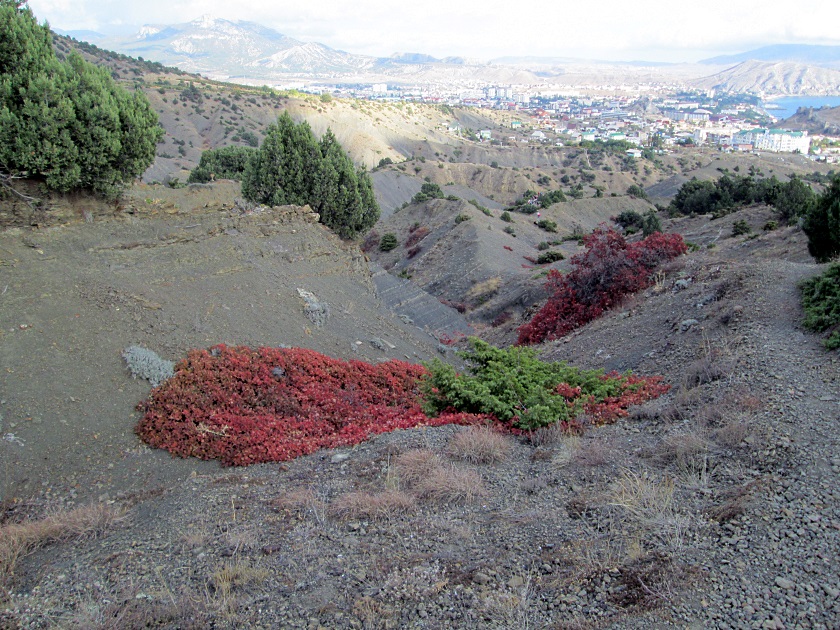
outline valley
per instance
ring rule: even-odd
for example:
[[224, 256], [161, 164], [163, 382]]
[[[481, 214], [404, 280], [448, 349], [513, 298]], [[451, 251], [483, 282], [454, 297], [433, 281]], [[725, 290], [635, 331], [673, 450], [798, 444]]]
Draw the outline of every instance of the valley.
[[[566, 119], [522, 111], [417, 102], [354, 99], [222, 82], [82, 47], [124, 86], [144, 91], [165, 130], [151, 168], [114, 203], [77, 193], [44, 197], [36, 183], [0, 200], [0, 491], [0, 628], [666, 628], [833, 628], [840, 613], [840, 495], [838, 489], [840, 363], [803, 324], [798, 284], [826, 270], [808, 254], [807, 237], [796, 220], [786, 225], [775, 206], [754, 201], [717, 214], [673, 215], [667, 208], [686, 182], [745, 177], [805, 181], [820, 193], [836, 167], [803, 154], [726, 150], [685, 141], [676, 124], [661, 125], [663, 143], [638, 149], [625, 139], [664, 117], [653, 103], [631, 104], [638, 129], [588, 123], [596, 106], [570, 102]], [[501, 434], [479, 426], [418, 426], [286, 461], [231, 467], [147, 447], [134, 433], [153, 385], [126, 369], [127, 348], [142, 346], [175, 363], [192, 350], [226, 346], [304, 348], [349, 361], [426, 363], [440, 360], [464, 371], [468, 335], [508, 349], [549, 296], [548, 274], [569, 275], [588, 235], [625, 213], [656, 218], [665, 233], [681, 235], [690, 250], [655, 269], [644, 288], [569, 334], [535, 345], [536, 356], [576, 367], [662, 378], [668, 392], [603, 425], [584, 414], [580, 433], [564, 433], [556, 426]], [[261, 145], [266, 129], [284, 110], [321, 136], [329, 127], [356, 163], [369, 169], [382, 214], [372, 230], [356, 240], [337, 238], [307, 206], [264, 207], [244, 202], [236, 180], [186, 184], [204, 149]], [[833, 125], [833, 113], [820, 110], [803, 122]], [[217, 429], [199, 422], [194, 431], [210, 441]], [[644, 234], [623, 230], [627, 243], [638, 244]], [[76, 44], [60, 38], [57, 49], [65, 55]]]

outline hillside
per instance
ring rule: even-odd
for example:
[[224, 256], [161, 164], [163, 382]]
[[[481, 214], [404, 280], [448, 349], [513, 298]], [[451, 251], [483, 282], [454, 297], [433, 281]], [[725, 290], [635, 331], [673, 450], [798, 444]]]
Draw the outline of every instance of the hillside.
[[[150, 385], [130, 377], [119, 354], [130, 344], [144, 345], [171, 359], [218, 342], [312, 347], [340, 357], [426, 359], [440, 355], [428, 333], [386, 311], [374, 292], [363, 258], [295, 207], [248, 215], [231, 203], [236, 187], [222, 182], [184, 189], [139, 187], [123, 215], [95, 218], [48, 229], [11, 229], [0, 235], [6, 287], [0, 312], [4, 474], [3, 535], [38, 536], [25, 519], [49, 515], [57, 539], [19, 558], [13, 575], [4, 575], [0, 623], [10, 628], [251, 627], [553, 627], [650, 628], [679, 622], [704, 628], [734, 621], [742, 625], [830, 627], [839, 612], [840, 500], [836, 492], [839, 380], [837, 359], [800, 330], [796, 282], [816, 273], [797, 227], [761, 232], [770, 214], [755, 207], [717, 221], [702, 217], [667, 223], [700, 248], [669, 266], [652, 288], [567, 338], [540, 348], [545, 357], [584, 367], [663, 375], [673, 390], [608, 427], [589, 427], [580, 438], [544, 432], [492, 441], [454, 427], [394, 432], [352, 448], [323, 452], [281, 464], [222, 470], [214, 463], [178, 459], [141, 445], [131, 431]], [[463, 248], [483, 213], [446, 232]], [[308, 316], [302, 288], [330, 307], [309, 311], [328, 315], [320, 327]], [[730, 237], [731, 223], [744, 219], [759, 237]], [[445, 210], [443, 205], [402, 209], [393, 218]]]
[[789, 118], [784, 120], [781, 124], [784, 128], [795, 130], [806, 130], [811, 134], [840, 135], [840, 107], [831, 108], [826, 107], [818, 109], [809, 109], [806, 111], [798, 112]]
[[769, 96], [798, 95], [820, 95], [840, 93], [840, 70], [793, 62], [769, 62], [749, 60], [740, 63], [724, 71], [690, 82], [694, 87], [705, 90], [712, 89], [737, 93], [751, 93]]
[[[235, 203], [239, 185], [224, 181], [211, 186], [197, 185], [178, 190], [155, 185], [135, 188], [116, 219], [100, 213], [74, 217], [68, 226], [34, 231], [8, 230], [2, 233], [5, 301], [0, 338], [4, 365], [10, 368], [3, 382], [7, 428], [30, 446], [4, 478], [4, 493], [33, 493], [55, 466], [76, 483], [101, 475], [82, 453], [93, 439], [119, 453], [134, 444], [130, 423], [114, 422], [114, 409], [131, 410], [144, 388], [124, 371], [120, 353], [131, 344], [149, 347], [168, 358], [178, 359], [190, 348], [222, 343], [307, 346], [332, 355], [370, 360], [388, 357], [426, 361], [436, 354], [437, 339], [429, 334], [453, 333], [453, 329], [423, 331], [402, 321], [379, 301], [365, 260], [355, 244], [344, 244], [310, 214], [298, 208], [285, 208], [268, 213], [247, 213]], [[44, 431], [58, 433], [83, 426], [83, 442], [69, 449], [44, 439]], [[299, 289], [313, 293], [324, 306], [324, 322], [309, 319]], [[374, 337], [388, 342], [381, 351], [369, 343]], [[108, 477], [132, 474], [118, 467]], [[87, 401], [84, 405], [67, 406], [67, 400]], [[106, 397], [96, 393], [108, 382]], [[31, 380], [37, 373], [46, 380], [40, 383]], [[23, 411], [30, 420], [20, 425]], [[83, 336], [95, 333], [95, 343]], [[39, 466], [48, 457], [50, 468]]]
[[[636, 183], [663, 205], [690, 177], [713, 178], [729, 171], [786, 177], [828, 168], [794, 155], [728, 155], [692, 147], [638, 161], [604, 148], [506, 142], [510, 120], [493, 112], [343, 101], [221, 84], [110, 54], [105, 61], [124, 84], [140, 86], [152, 98], [168, 136], [148, 178], [170, 183], [136, 183], [116, 206], [78, 195], [52, 198], [37, 208], [18, 200], [0, 199], [0, 457], [0, 628], [337, 628], [509, 628], [833, 627], [840, 616], [840, 457], [840, 362], [801, 326], [798, 283], [823, 271], [807, 254], [804, 232], [796, 226], [772, 227], [773, 209], [756, 204], [719, 219], [661, 217], [665, 231], [681, 233], [692, 250], [657, 271], [652, 285], [570, 335], [535, 348], [543, 359], [582, 368], [661, 377], [670, 390], [603, 426], [592, 413], [583, 414], [581, 435], [550, 428], [513, 435], [482, 428], [420, 426], [288, 461], [231, 468], [150, 448], [133, 434], [152, 384], [129, 374], [123, 354], [129, 346], [142, 346], [173, 362], [217, 344], [307, 348], [347, 360], [464, 363], [454, 353], [468, 333], [507, 347], [545, 298], [546, 269], [566, 270], [582, 235], [625, 209], [647, 212], [651, 204], [626, 193]], [[203, 147], [259, 141], [262, 128], [285, 108], [320, 132], [330, 125], [357, 161], [371, 165], [392, 158], [372, 174], [383, 215], [365, 242], [340, 241], [306, 207], [253, 208], [240, 201], [237, 182], [180, 185]], [[557, 232], [538, 228], [535, 214], [500, 214], [519, 197], [561, 189], [581, 195], [540, 210]], [[177, 416], [199, 441], [240, 430], [225, 424], [217, 428]], [[181, 394], [178, 404], [211, 405], [221, 390], [214, 384]], [[254, 391], [257, 409], [265, 409], [262, 393], [289, 374], [277, 365]], [[540, 266], [531, 260], [547, 241], [567, 259]], [[325, 395], [336, 407], [358, 395], [349, 382]], [[424, 183], [440, 185], [445, 197], [412, 202]], [[499, 144], [470, 141], [467, 130], [491, 128]], [[240, 365], [225, 378], [248, 390], [248, 366]], [[378, 248], [385, 233], [393, 233], [398, 246], [385, 253]], [[735, 221], [743, 221], [750, 233], [734, 236]]]

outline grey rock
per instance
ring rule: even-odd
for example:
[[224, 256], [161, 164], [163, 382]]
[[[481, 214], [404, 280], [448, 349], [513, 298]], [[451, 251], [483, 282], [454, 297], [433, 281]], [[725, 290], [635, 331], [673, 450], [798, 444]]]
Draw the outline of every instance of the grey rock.
[[483, 585], [487, 584], [491, 582], [492, 578], [486, 574], [481, 572], [476, 572], [473, 576], [473, 580], [476, 584]]
[[775, 584], [780, 588], [787, 590], [791, 590], [796, 586], [792, 581], [782, 577], [775, 577]]
[[685, 332], [689, 330], [693, 326], [698, 324], [700, 322], [696, 319], [686, 319], [680, 323], [679, 328], [680, 332]]

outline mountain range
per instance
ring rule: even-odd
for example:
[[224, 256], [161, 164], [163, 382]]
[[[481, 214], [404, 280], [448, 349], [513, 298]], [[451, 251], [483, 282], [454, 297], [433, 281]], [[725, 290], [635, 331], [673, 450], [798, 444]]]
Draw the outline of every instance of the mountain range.
[[824, 66], [840, 70], [840, 46], [784, 44], [780, 45], [767, 46], [741, 53], [730, 55], [718, 56], [699, 61], [703, 64], [714, 65], [733, 65], [752, 60], [768, 62], [796, 62]]
[[[840, 68], [840, 47], [793, 45], [770, 46], [734, 55], [709, 58], [697, 64], [672, 64], [640, 61], [628, 62], [539, 57], [503, 57], [485, 62], [461, 57], [438, 58], [419, 52], [396, 53], [388, 57], [375, 57], [338, 50], [317, 42], [303, 42], [255, 22], [226, 20], [210, 16], [204, 16], [190, 22], [175, 24], [150, 24], [129, 35], [104, 36], [92, 31], [71, 31], [66, 34], [121, 53], [158, 62], [215, 79], [252, 82], [272, 82], [316, 80], [336, 82], [378, 82], [416, 84], [448, 83], [531, 84], [562, 83], [572, 85], [618, 82], [627, 77], [636, 77], [642, 82], [679, 80], [700, 86], [773, 94], [840, 93], [840, 83], [834, 73]], [[759, 65], [796, 62], [783, 68]], [[726, 74], [708, 76], [710, 68]]]

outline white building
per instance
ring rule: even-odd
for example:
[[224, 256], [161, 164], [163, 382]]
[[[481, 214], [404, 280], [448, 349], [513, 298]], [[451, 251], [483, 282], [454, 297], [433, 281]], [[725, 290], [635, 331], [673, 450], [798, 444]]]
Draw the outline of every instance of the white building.
[[806, 155], [810, 147], [810, 138], [807, 132], [798, 132], [780, 129], [756, 129], [739, 132], [733, 139], [733, 144], [752, 144], [754, 149], [775, 152], [799, 152]]

